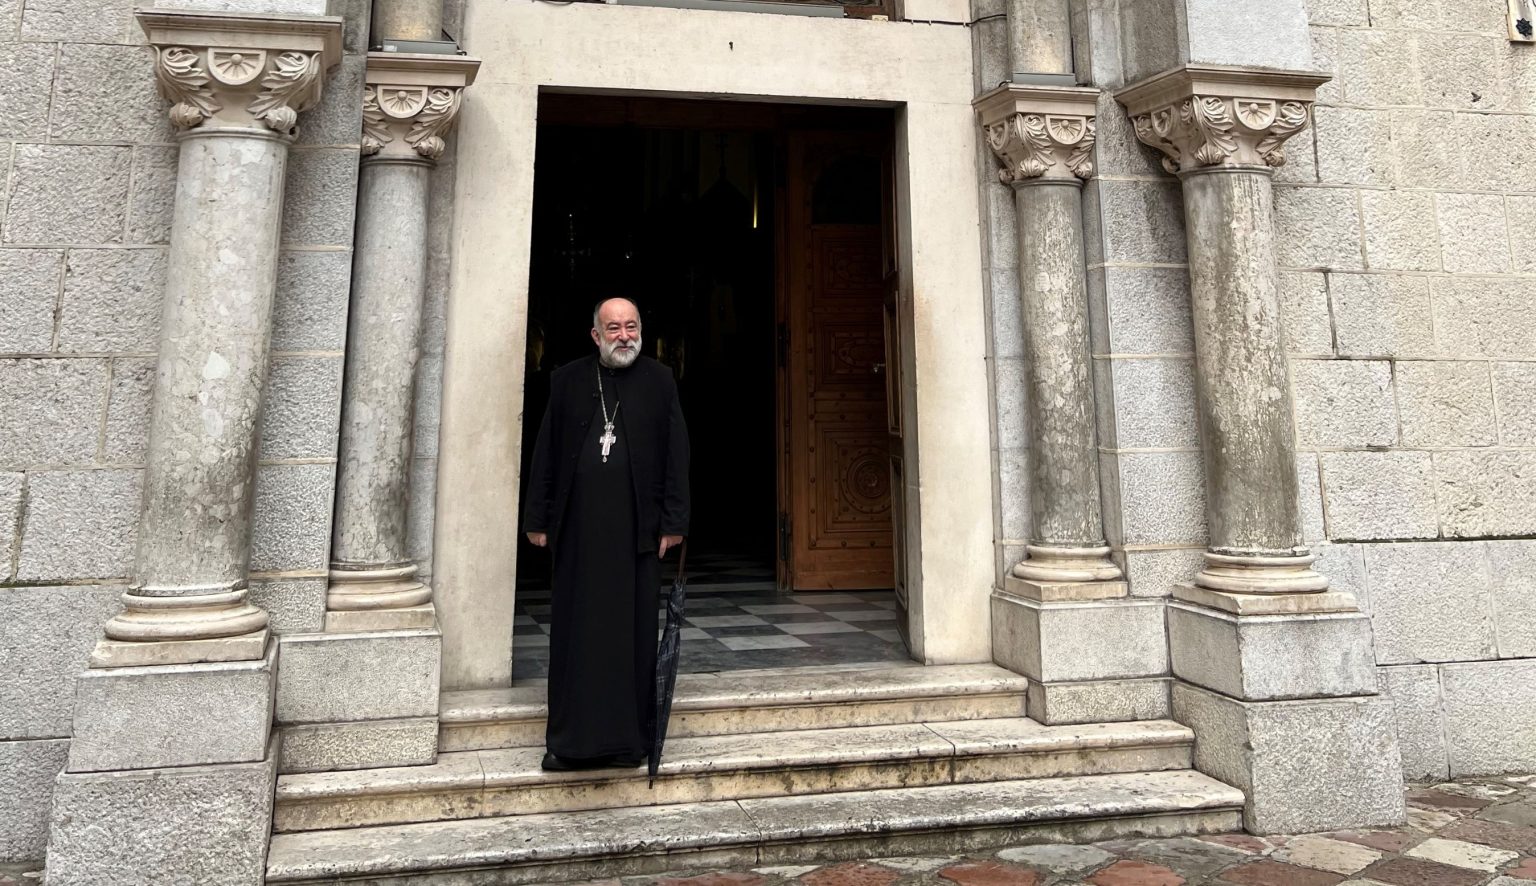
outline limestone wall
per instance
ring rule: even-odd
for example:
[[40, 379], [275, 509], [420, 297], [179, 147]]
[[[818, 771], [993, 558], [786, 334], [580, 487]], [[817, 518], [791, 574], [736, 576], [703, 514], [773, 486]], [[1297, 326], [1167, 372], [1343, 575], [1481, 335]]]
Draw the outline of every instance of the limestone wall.
[[[164, 104], [154, 91], [150, 59], [128, 0], [30, 0], [0, 5], [0, 71], [4, 71], [0, 125], [7, 185], [0, 222], [0, 861], [42, 857], [53, 777], [63, 765], [71, 719], [74, 681], [132, 569], [177, 156]], [[318, 630], [322, 622], [350, 267], [367, 0], [349, 0], [345, 61], [328, 78], [323, 105], [301, 117], [302, 136], [291, 151], [254, 534], [253, 599], [268, 609], [279, 631]]]
[[1536, 503], [1536, 257], [1529, 248], [1536, 226], [1530, 158], [1536, 149], [1536, 48], [1508, 42], [1504, 0], [1308, 0], [1315, 56], [1336, 79], [1321, 89], [1312, 138], [1288, 151], [1293, 159], [1275, 198], [1304, 494], [1309, 497], [1309, 534], [1333, 542], [1326, 562], [1336, 582], [1358, 591], [1373, 619], [1382, 683], [1397, 702], [1406, 775], [1411, 778], [1536, 768]]

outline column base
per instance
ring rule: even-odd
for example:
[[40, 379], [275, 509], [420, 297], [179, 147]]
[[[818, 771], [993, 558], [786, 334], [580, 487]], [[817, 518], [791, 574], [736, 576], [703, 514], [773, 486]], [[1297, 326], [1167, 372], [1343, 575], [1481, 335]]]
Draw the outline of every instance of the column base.
[[330, 610], [325, 613], [324, 633], [349, 633], [404, 630], [421, 630], [433, 628], [436, 623], [436, 613], [434, 605], [429, 602], [421, 605], [395, 609], [343, 610]]
[[1312, 700], [1255, 702], [1238, 700], [1176, 680], [1172, 687], [1173, 717], [1196, 732], [1194, 759], [1197, 770], [1245, 791], [1244, 829], [1256, 834], [1291, 834], [1400, 825], [1405, 819], [1402, 772], [1391, 700], [1378, 696]]
[[1194, 578], [1194, 584], [1208, 590], [1249, 594], [1296, 594], [1326, 591], [1329, 583], [1327, 578], [1311, 569], [1316, 557], [1310, 553], [1288, 554], [1254, 553], [1230, 554], [1207, 551], [1205, 555], [1206, 567]]
[[1129, 584], [1123, 580], [1067, 582], [1026, 579], [1010, 575], [1004, 578], [1004, 591], [1011, 595], [1040, 602], [1059, 602], [1084, 601], [1125, 598], [1129, 596]]
[[1064, 602], [1042, 602], [994, 590], [991, 601], [994, 662], [1040, 683], [1095, 681], [1167, 675], [1168, 657], [1162, 599], [1130, 598]]
[[89, 657], [88, 664], [89, 668], [113, 668], [245, 661], [259, 660], [263, 657], [269, 641], [270, 631], [264, 627], [259, 630], [241, 635], [211, 639], [165, 640], [140, 641], [105, 638], [99, 640]]
[[1085, 547], [1063, 547], [1026, 545], [1027, 558], [1014, 566], [1012, 572], [1015, 578], [1055, 584], [1111, 581], [1123, 578], [1123, 573], [1109, 558], [1110, 550], [1109, 546]]
[[1130, 679], [1048, 683], [1030, 682], [1027, 696], [1028, 716], [1044, 725], [1072, 725], [1172, 718], [1169, 691], [1169, 677], [1149, 677]]
[[327, 611], [365, 611], [403, 609], [430, 603], [433, 589], [416, 578], [418, 567], [411, 562], [403, 565], [364, 569], [346, 568], [333, 564], [329, 574], [330, 582], [327, 592]]
[[1237, 615], [1287, 615], [1360, 612], [1357, 597], [1348, 591], [1327, 591], [1293, 594], [1253, 594], [1224, 591], [1216, 591], [1190, 584], [1174, 585], [1172, 592], [1173, 599]]
[[48, 886], [97, 886], [109, 883], [195, 883], [213, 886], [260, 886], [264, 881], [266, 848], [270, 833], [276, 774], [277, 742], [275, 736], [260, 761], [125, 771], [61, 774], [55, 783], [47, 857]]

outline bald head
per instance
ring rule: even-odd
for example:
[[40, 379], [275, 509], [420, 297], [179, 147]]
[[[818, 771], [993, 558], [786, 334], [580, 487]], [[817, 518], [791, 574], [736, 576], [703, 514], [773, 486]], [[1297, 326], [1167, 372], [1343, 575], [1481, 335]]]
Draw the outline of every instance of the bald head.
[[627, 298], [615, 297], [600, 302], [595, 310], [591, 335], [599, 350], [600, 362], [612, 368], [623, 368], [632, 364], [639, 355], [641, 343], [641, 324], [637, 306]]

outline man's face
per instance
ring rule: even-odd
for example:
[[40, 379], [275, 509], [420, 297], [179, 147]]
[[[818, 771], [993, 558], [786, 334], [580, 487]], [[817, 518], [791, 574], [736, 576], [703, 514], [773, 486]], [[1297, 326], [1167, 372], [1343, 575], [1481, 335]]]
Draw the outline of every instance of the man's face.
[[592, 338], [599, 349], [601, 361], [607, 366], [621, 368], [631, 365], [639, 355], [641, 344], [640, 320], [635, 305], [623, 299], [611, 299], [603, 304], [598, 313], [598, 326], [591, 331]]

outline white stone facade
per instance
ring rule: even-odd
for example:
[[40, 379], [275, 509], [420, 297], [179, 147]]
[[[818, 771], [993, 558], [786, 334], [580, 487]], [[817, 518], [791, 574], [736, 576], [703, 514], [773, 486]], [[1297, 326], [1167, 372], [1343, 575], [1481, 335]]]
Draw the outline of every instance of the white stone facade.
[[[1073, 57], [1029, 47], [987, 21], [1031, 0], [907, 4], [908, 22], [841, 21], [696, 10], [468, 0], [444, 8], [448, 29], [485, 66], [427, 186], [426, 251], [410, 468], [407, 552], [437, 596], [444, 686], [506, 683], [512, 560], [496, 540], [514, 531], [524, 318], [504, 289], [525, 284], [532, 169], [505, 156], [531, 157], [539, 86], [884, 103], [900, 107], [909, 262], [915, 389], [904, 405], [919, 427], [911, 458], [925, 484], [909, 535], [924, 589], [917, 655], [932, 663], [995, 660], [1030, 676], [1034, 715], [1060, 722], [1176, 716], [1200, 726], [1228, 680], [1233, 698], [1318, 697], [1321, 714], [1367, 734], [1389, 698], [1407, 779], [1536, 769], [1536, 254], [1536, 193], [1527, 171], [1536, 148], [1536, 50], [1508, 41], [1504, 0], [1289, 0], [1250, 20], [1229, 0], [1072, 2]], [[25, 0], [0, 9], [6, 178], [0, 238], [0, 862], [43, 856], [54, 784], [70, 759], [78, 679], [134, 573], [178, 167], [175, 137], [130, 0]], [[1273, 237], [1283, 347], [1291, 380], [1299, 529], [1331, 591], [1352, 595], [1370, 621], [1329, 613], [1305, 617], [1373, 648], [1379, 698], [1352, 673], [1300, 689], [1271, 690], [1245, 659], [1182, 660], [1163, 640], [1179, 587], [1197, 578], [1210, 537], [1183, 190], [1143, 143], [1114, 93], [1171, 67], [1207, 62], [1330, 74], [1273, 175]], [[367, 64], [369, 0], [340, 2], [166, 4], [345, 18], [342, 54], [288, 152], [249, 547], [249, 597], [323, 676], [330, 660], [402, 659], [383, 647], [436, 648], [418, 630], [326, 650], [325, 634]], [[1096, 142], [1081, 193], [1088, 342], [1103, 536], [1123, 577], [1114, 588], [1055, 600], [1014, 593], [1005, 632], [990, 622], [1031, 542], [1030, 452], [1016, 206], [969, 103], [1009, 75], [1013, 56], [1056, 61], [1097, 91]], [[378, 761], [338, 759], [325, 730], [371, 719], [416, 757], [431, 756], [432, 694], [360, 714], [340, 679], [336, 703], [283, 682], [278, 654], [277, 722], [295, 725], [294, 768], [346, 768]], [[1204, 768], [1253, 794], [1269, 790], [1264, 762], [1219, 760]], [[255, 796], [271, 788], [249, 755], [225, 761]], [[1286, 738], [1314, 721], [1271, 722], [1268, 707], [1242, 728]], [[1116, 655], [1065, 658], [1110, 635]], [[493, 465], [478, 461], [485, 439], [511, 444]], [[502, 606], [506, 624], [464, 616]]]

